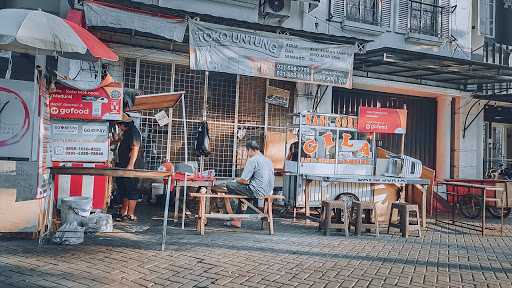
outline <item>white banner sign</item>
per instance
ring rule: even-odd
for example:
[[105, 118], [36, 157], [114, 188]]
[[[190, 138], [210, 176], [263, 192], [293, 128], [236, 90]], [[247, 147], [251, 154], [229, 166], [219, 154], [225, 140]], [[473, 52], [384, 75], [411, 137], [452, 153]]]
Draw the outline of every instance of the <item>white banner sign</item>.
[[190, 65], [192, 69], [214, 71], [245, 75], [312, 83], [351, 88], [352, 84], [353, 61], [355, 49], [353, 45], [331, 45], [317, 43], [296, 37], [243, 29], [190, 20], [189, 24], [190, 58]]
[[61, 161], [98, 162], [104, 162], [108, 160], [109, 149], [108, 132], [108, 122], [83, 122], [61, 121], [53, 121], [51, 132], [51, 141], [52, 161]]

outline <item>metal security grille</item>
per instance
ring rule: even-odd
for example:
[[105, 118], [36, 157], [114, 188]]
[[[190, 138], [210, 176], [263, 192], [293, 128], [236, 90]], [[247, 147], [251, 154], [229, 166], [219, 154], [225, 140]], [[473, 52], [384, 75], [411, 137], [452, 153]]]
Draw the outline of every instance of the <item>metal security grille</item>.
[[[265, 140], [265, 131], [281, 131], [285, 133], [289, 119], [288, 115], [293, 111], [295, 83], [222, 73], [192, 70], [184, 65], [160, 63], [138, 60], [126, 59], [124, 70], [125, 87], [138, 89], [147, 94], [160, 93], [168, 91], [185, 91], [186, 114], [187, 120], [189, 161], [197, 161], [199, 165], [201, 161], [196, 155], [194, 147], [197, 131], [202, 121], [207, 121], [209, 126], [211, 155], [203, 159], [204, 170], [215, 169], [217, 177], [232, 177], [240, 175], [247, 158], [245, 143], [250, 139], [256, 140], [263, 145]], [[181, 118], [181, 105], [173, 109], [168, 112], [171, 123], [161, 128], [153, 117], [158, 111], [141, 111], [141, 130], [145, 154], [146, 165], [148, 169], [156, 169], [166, 158], [175, 163], [184, 162], [183, 122]], [[271, 85], [290, 91], [290, 104], [288, 108], [265, 104], [267, 82]]]

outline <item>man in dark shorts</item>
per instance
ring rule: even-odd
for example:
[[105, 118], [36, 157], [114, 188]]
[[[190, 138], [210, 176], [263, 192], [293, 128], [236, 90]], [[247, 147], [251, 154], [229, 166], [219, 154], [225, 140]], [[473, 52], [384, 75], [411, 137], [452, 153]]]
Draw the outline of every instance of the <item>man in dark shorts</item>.
[[[123, 115], [123, 120], [119, 121], [117, 124], [122, 133], [120, 143], [118, 147], [118, 154], [116, 167], [130, 169], [144, 169], [143, 154], [141, 150], [141, 134], [137, 127], [134, 124], [132, 119], [126, 115]], [[138, 189], [139, 179], [135, 178], [130, 178], [118, 177], [116, 180], [117, 189], [121, 196], [122, 201], [122, 205], [119, 217], [115, 220], [126, 220], [136, 221], [135, 210], [137, 202], [140, 198], [140, 193]]]
[[[274, 181], [274, 172], [272, 162], [261, 153], [259, 144], [255, 141], [251, 140], [246, 143], [246, 147], [249, 158], [246, 163], [241, 177], [227, 184], [227, 189], [229, 194], [233, 194], [247, 196], [251, 198], [256, 198], [267, 195], [271, 195], [273, 191]], [[232, 219], [230, 225], [238, 228], [242, 225], [240, 219]], [[234, 213], [228, 204], [226, 208], [228, 213]], [[239, 204], [237, 213], [241, 213], [241, 208]]]

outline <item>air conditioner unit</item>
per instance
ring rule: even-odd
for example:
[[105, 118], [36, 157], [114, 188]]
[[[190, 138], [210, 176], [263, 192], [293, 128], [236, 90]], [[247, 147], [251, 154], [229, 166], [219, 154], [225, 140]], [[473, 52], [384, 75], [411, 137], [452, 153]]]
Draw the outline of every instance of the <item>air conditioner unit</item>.
[[68, 3], [70, 7], [74, 9], [83, 10], [83, 6], [84, 0], [68, 0]]
[[267, 17], [280, 18], [287, 18], [290, 16], [291, 8], [291, 1], [293, 0], [265, 0], [262, 8], [262, 12], [263, 16]]

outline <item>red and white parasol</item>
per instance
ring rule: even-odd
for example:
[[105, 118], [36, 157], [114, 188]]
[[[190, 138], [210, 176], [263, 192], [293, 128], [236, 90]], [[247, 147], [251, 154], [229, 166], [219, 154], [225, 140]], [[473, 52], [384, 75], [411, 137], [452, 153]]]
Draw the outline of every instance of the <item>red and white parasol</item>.
[[35, 55], [57, 55], [73, 59], [92, 60], [96, 60], [100, 59], [112, 61], [117, 61], [118, 57], [115, 53], [96, 37], [85, 29], [72, 22], [39, 10], [13, 9], [2, 9], [0, 12], [0, 49], [32, 54]]

